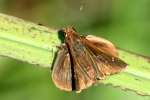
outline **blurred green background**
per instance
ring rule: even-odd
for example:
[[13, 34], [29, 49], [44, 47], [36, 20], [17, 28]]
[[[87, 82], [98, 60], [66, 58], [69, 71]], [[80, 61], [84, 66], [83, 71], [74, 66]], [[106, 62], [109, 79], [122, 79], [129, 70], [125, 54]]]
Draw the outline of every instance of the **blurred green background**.
[[[16, 16], [35, 23], [40, 23], [44, 25], [52, 28], [57, 29], [71, 25], [76, 26], [77, 30], [84, 34], [88, 33], [101, 36], [111, 41], [116, 45], [121, 48], [145, 55], [150, 56], [150, 49], [149, 45], [150, 41], [150, 0], [0, 0], [0, 12], [11, 15]], [[112, 87], [111, 85], [105, 86], [101, 84], [92, 87], [84, 91], [79, 94], [72, 92], [68, 93], [61, 91], [55, 87], [51, 80], [51, 75], [49, 69], [45, 68], [36, 67], [23, 62], [21, 62], [4, 57], [0, 57], [0, 100], [52, 100], [50, 99], [57, 100], [110, 100], [128, 100], [132, 99], [141, 100], [150, 100], [150, 97], [137, 95], [136, 93], [129, 91], [123, 91], [119, 88]]]

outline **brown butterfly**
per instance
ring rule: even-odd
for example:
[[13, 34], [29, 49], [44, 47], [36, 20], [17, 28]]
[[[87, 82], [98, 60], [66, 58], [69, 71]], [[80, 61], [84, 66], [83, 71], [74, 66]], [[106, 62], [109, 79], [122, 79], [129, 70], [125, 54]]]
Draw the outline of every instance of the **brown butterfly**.
[[106, 79], [104, 78], [108, 75], [117, 73], [124, 69], [127, 65], [125, 62], [118, 58], [118, 55], [117, 50], [113, 44], [107, 40], [90, 35], [86, 36], [81, 36], [77, 33], [73, 27], [67, 27], [62, 30], [62, 31], [65, 36], [65, 43], [60, 46], [52, 71], [52, 79], [55, 85], [62, 90], [68, 91], [72, 91], [74, 90], [78, 92], [79, 92], [89, 87], [95, 83], [99, 80]]

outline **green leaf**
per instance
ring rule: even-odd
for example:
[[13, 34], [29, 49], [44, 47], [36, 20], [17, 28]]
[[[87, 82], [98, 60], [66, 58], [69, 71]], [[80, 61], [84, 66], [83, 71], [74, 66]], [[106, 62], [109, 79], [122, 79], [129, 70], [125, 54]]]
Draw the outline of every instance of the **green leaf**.
[[[10, 16], [2, 14], [0, 14], [0, 55], [5, 56], [27, 62], [31, 64], [36, 64], [41, 65], [38, 67], [50, 67], [53, 62], [53, 60], [57, 50], [56, 46], [60, 45], [61, 42], [58, 37], [57, 31], [50, 29], [46, 27], [37, 25], [33, 23], [24, 21], [25, 20], [20, 19]], [[105, 84], [110, 84], [114, 86], [120, 87], [123, 89], [135, 91], [137, 93], [143, 95], [150, 95], [150, 66], [149, 59], [142, 56], [137, 55], [133, 53], [122, 50], [119, 50], [120, 58], [124, 60], [128, 65], [128, 66], [125, 71], [121, 73], [109, 76], [106, 80], [103, 80], [99, 82]]]

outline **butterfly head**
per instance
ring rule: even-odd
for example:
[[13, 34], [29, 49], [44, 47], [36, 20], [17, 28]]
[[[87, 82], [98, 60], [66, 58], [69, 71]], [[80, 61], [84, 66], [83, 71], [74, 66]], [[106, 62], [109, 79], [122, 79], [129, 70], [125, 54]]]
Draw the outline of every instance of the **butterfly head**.
[[73, 36], [76, 32], [74, 28], [72, 27], [66, 27], [68, 28], [64, 28], [65, 37], [69, 37], [68, 38]]
[[63, 30], [65, 38], [65, 40], [70, 42], [76, 40], [79, 36], [80, 38], [80, 36], [73, 27], [66, 27], [68, 28], [64, 28]]

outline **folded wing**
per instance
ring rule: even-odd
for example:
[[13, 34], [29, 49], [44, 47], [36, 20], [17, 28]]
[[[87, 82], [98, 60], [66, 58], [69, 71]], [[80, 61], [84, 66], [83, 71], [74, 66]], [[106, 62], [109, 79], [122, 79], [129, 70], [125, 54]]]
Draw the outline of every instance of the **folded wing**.
[[57, 55], [56, 62], [55, 60], [54, 66], [52, 72], [52, 79], [56, 86], [61, 89], [67, 91], [72, 91], [72, 80], [71, 65], [70, 56], [68, 52], [68, 49], [66, 47], [62, 47], [59, 51]]

